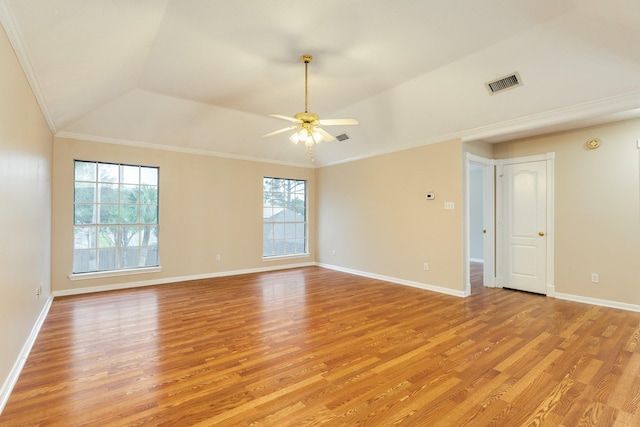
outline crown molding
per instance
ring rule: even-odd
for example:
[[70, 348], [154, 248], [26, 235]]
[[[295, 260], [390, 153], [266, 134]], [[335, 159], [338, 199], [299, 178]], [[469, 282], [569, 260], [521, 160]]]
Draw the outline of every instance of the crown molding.
[[[595, 124], [600, 124], [630, 118], [631, 116], [640, 117], [640, 90], [629, 93], [574, 105], [534, 114], [514, 119], [472, 129], [453, 134], [465, 141], [482, 140], [524, 132], [530, 132], [536, 135], [551, 133], [560, 130], [567, 130], [580, 128]], [[629, 113], [636, 110], [633, 115]]]
[[31, 88], [51, 132], [55, 135], [57, 131], [55, 123], [49, 110], [43, 93], [37, 79], [31, 59], [24, 44], [23, 37], [21, 32], [17, 24], [12, 8], [7, 0], [0, 0], [0, 22], [4, 28], [8, 38], [16, 54], [16, 56], [22, 68], [26, 78]]
[[64, 138], [92, 142], [127, 146], [141, 148], [151, 149], [197, 155], [231, 159], [287, 166], [307, 168], [316, 168], [316, 165], [303, 164], [294, 162], [278, 161], [250, 156], [230, 154], [217, 152], [201, 149], [197, 149], [181, 147], [152, 143], [114, 138], [97, 136], [68, 132], [59, 132], [54, 136], [57, 138]]
[[[543, 135], [565, 130], [577, 129], [594, 125], [618, 121], [640, 116], [640, 91], [636, 91], [621, 95], [561, 108], [475, 128], [419, 140], [400, 146], [374, 152], [364, 155], [341, 160], [321, 165], [324, 167], [337, 165], [393, 153], [424, 146], [458, 139], [463, 142], [476, 141], [499, 142], [523, 138], [523, 132], [528, 136]], [[490, 141], [498, 137], [500, 141]]]

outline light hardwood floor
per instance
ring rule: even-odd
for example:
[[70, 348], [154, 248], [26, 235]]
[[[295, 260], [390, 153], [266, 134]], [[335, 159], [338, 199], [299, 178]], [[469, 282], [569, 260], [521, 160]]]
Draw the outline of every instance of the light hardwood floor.
[[55, 299], [47, 319], [0, 420], [0, 425], [122, 426], [127, 425], [305, 426], [309, 425], [424, 426], [592, 426], [640, 426], [640, 314], [474, 285], [470, 298], [459, 298], [315, 267], [310, 267]]

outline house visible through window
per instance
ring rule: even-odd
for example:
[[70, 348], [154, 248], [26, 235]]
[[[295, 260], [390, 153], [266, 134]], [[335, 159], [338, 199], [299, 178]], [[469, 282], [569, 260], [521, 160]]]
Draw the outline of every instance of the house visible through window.
[[263, 257], [268, 257], [301, 254], [307, 253], [306, 194], [306, 181], [300, 180], [265, 177], [263, 181]]
[[159, 169], [154, 167], [81, 161], [75, 161], [74, 210], [74, 250], [73, 273], [99, 272], [158, 266], [158, 211]]

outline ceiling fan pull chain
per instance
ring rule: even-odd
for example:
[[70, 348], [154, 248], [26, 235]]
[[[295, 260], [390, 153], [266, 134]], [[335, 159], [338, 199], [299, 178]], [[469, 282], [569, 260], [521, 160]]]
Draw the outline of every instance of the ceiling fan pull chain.
[[309, 154], [311, 161], [312, 162], [314, 162], [314, 159], [312, 151], [312, 146], [307, 146], [307, 150]]

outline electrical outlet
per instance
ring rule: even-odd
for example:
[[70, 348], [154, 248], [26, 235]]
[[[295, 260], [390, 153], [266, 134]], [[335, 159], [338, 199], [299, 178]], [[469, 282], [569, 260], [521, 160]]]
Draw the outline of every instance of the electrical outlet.
[[592, 273], [591, 275], [591, 279], [592, 283], [598, 283], [599, 281], [599, 275], [596, 273]]
[[425, 271], [429, 270], [429, 264], [425, 262], [423, 266], [423, 267]]
[[216, 260], [217, 261], [221, 261], [221, 257], [218, 253], [218, 256], [217, 254], [215, 258]]
[[36, 289], [36, 295], [37, 297], [41, 296], [42, 292], [42, 285], [38, 285]]
[[335, 256], [336, 256], [336, 251], [334, 248], [332, 251], [332, 255]]

